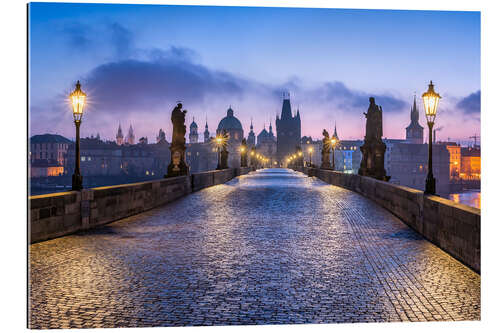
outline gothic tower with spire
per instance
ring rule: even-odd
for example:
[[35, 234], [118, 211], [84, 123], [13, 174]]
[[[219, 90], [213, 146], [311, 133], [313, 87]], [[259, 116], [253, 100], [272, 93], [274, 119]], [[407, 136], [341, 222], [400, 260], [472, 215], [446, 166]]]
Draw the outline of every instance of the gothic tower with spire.
[[299, 110], [297, 110], [296, 115], [292, 117], [292, 113], [290, 101], [290, 93], [283, 93], [283, 101], [281, 115], [281, 119], [277, 116], [276, 120], [277, 142], [277, 160], [282, 163], [288, 155], [290, 155], [296, 152], [296, 147], [300, 145], [301, 133], [301, 123]]
[[274, 141], [275, 139], [271, 123], [271, 122], [270, 120], [269, 126], [269, 130], [268, 132], [269, 138], [273, 140]]
[[206, 121], [204, 135], [204, 143], [208, 143], [210, 140], [210, 134], [208, 128], [208, 122], [206, 118]]
[[123, 140], [124, 138], [123, 133], [121, 128], [121, 124], [119, 124], [119, 126], [116, 136], [116, 143], [117, 145], [121, 145], [123, 144]]
[[337, 141], [338, 143], [339, 138], [337, 132], [336, 126], [336, 122], [335, 120], [334, 131], [332, 138], [333, 136]]
[[126, 141], [129, 145], [133, 145], [135, 142], [135, 136], [133, 130], [132, 125], [130, 125], [127, 136]]
[[248, 135], [247, 144], [247, 145], [249, 148], [249, 149], [254, 146], [255, 146], [255, 140], [256, 140], [254, 131], [253, 130], [253, 119], [251, 119], [250, 131]]
[[407, 143], [423, 144], [423, 135], [424, 129], [419, 123], [419, 112], [417, 108], [416, 101], [416, 96], [414, 96], [414, 100], [413, 105], [411, 109], [411, 121], [410, 125], [406, 129], [406, 139]]

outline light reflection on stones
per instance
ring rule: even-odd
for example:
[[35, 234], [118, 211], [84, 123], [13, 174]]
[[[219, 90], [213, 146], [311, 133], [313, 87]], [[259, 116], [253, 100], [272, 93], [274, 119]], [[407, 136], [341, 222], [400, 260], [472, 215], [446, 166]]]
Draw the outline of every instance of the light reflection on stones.
[[359, 195], [288, 170], [273, 169], [260, 171], [234, 179], [227, 184], [211, 187], [182, 198], [164, 207], [116, 222], [102, 228], [30, 246], [31, 262], [31, 324], [33, 328], [72, 327], [155, 326], [246, 324], [353, 322], [417, 320], [478, 320], [480, 311], [479, 303], [480, 277], [413, 232], [392, 215]]

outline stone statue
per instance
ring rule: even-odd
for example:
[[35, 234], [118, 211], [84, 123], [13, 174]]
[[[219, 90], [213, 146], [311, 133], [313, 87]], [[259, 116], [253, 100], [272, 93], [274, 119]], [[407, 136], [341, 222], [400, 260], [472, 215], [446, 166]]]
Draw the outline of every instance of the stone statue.
[[185, 122], [185, 116], [187, 112], [186, 110], [182, 110], [182, 104], [178, 103], [176, 107], [172, 110], [171, 119], [173, 126], [172, 138], [172, 142], [170, 146], [171, 156], [171, 162], [167, 169], [167, 173], [164, 177], [174, 177], [178, 176], [187, 175], [189, 171], [189, 168], [185, 160], [185, 149], [186, 151], [185, 140], [186, 129]]
[[381, 141], [382, 135], [383, 135], [382, 130], [382, 108], [375, 104], [375, 99], [371, 96], [369, 100], [370, 104], [368, 110], [365, 114], [366, 120], [366, 125], [365, 140], [372, 141]]
[[246, 139], [244, 137], [241, 144], [241, 151], [240, 149], [241, 159], [241, 167], [247, 167], [248, 165], [248, 160], [247, 155], [248, 151]]
[[382, 126], [383, 128], [382, 119], [382, 108], [375, 104], [375, 99], [371, 96], [369, 100], [370, 104], [368, 110], [364, 114], [366, 118], [366, 128], [364, 144], [360, 147], [362, 154], [362, 159], [358, 173], [360, 175], [388, 181], [390, 177], [386, 176], [386, 172], [384, 166], [384, 158], [386, 147], [385, 143], [382, 140]]
[[323, 131], [323, 135], [324, 137], [322, 141], [323, 142], [322, 147], [322, 159], [321, 168], [324, 169], [331, 169], [330, 160], [330, 137], [328, 131], [327, 132], [325, 128]]

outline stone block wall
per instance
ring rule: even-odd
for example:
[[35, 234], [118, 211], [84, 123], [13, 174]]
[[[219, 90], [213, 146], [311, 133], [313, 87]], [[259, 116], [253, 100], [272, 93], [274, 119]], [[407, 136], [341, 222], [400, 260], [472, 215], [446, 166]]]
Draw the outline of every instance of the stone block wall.
[[480, 273], [480, 224], [481, 210], [461, 204], [436, 196], [426, 196], [422, 191], [377, 180], [372, 178], [330, 170], [325, 170], [316, 168], [294, 167], [295, 170], [320, 179], [329, 184], [342, 187], [358, 193], [370, 199], [391, 212], [413, 229], [430, 241], [475, 271]]
[[247, 174], [254, 169], [247, 167], [245, 168], [228, 169], [220, 170], [215, 170], [192, 174], [191, 177], [192, 191], [197, 191], [206, 187], [225, 183], [235, 177]]
[[85, 189], [80, 192], [74, 191], [35, 196], [29, 197], [29, 219], [28, 228], [29, 242], [33, 243], [62, 236], [115, 221], [165, 204], [190, 193], [213, 185], [222, 184], [240, 175], [246, 174], [252, 170], [251, 168], [240, 168], [205, 172], [191, 175], [150, 181], [138, 183]]
[[74, 191], [43, 195], [36, 196], [34, 201], [30, 197], [29, 204], [29, 214], [28, 233], [30, 236], [30, 240], [40, 240], [57, 237], [77, 231], [81, 228], [81, 192]]

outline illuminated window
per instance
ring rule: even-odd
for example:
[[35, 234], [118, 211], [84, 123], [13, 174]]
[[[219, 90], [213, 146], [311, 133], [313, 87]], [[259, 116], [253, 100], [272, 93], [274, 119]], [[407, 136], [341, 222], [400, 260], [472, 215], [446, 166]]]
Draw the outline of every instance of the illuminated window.
[[146, 171], [146, 175], [149, 175], [149, 171], [147, 169]]
[[85, 156], [81, 156], [81, 161], [85, 161]]

